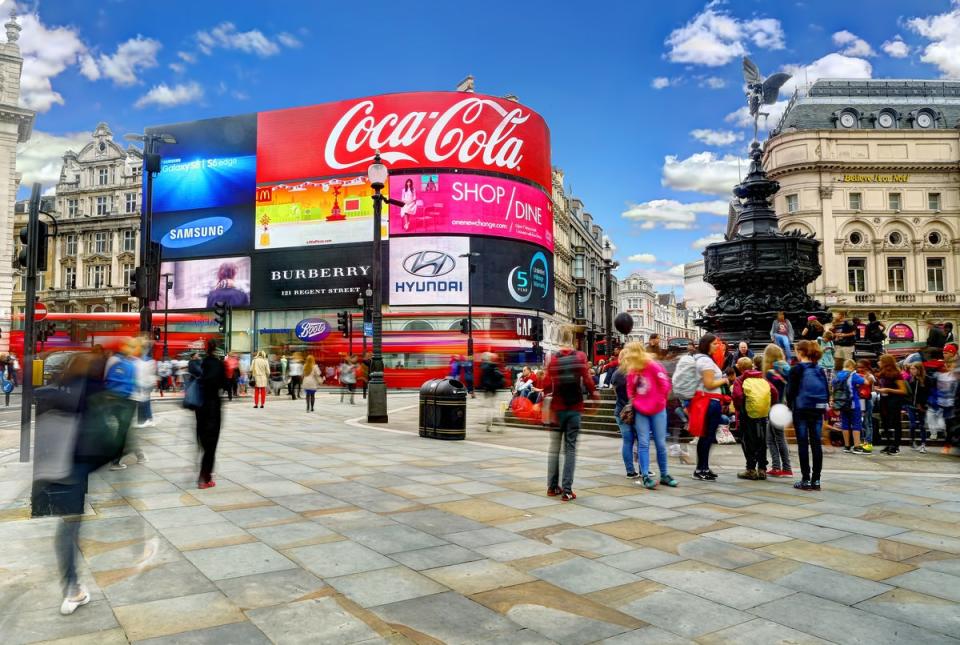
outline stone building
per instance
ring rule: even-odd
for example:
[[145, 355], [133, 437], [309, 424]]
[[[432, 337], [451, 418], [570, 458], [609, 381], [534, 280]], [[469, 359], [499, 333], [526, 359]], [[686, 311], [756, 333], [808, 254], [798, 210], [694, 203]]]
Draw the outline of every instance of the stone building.
[[[136, 300], [130, 297], [130, 279], [139, 260], [139, 239], [142, 175], [142, 151], [134, 146], [123, 147], [113, 141], [113, 135], [106, 123], [100, 123], [93, 132], [90, 141], [78, 152], [66, 150], [52, 208], [59, 225], [59, 233], [48, 249], [48, 271], [38, 282], [38, 299], [46, 304], [51, 311], [78, 312], [137, 311]], [[14, 309], [21, 311], [26, 301], [21, 279], [14, 297]], [[27, 219], [24, 208], [18, 206], [18, 218]]]
[[960, 277], [960, 82], [892, 80], [821, 80], [794, 96], [765, 148], [764, 164], [770, 176], [782, 185], [774, 200], [782, 229], [813, 233], [821, 242], [823, 273], [813, 285], [813, 296], [831, 307], [865, 319], [868, 312], [876, 312], [897, 340], [923, 339], [925, 320], [957, 322], [960, 317], [957, 301]]
[[698, 337], [699, 332], [693, 323], [694, 313], [688, 310], [685, 302], [678, 301], [674, 293], [657, 293], [653, 284], [639, 271], [620, 281], [619, 297], [621, 310], [630, 314], [634, 322], [634, 327], [627, 340], [645, 342], [649, 339], [651, 334], [656, 333], [665, 341], [677, 338], [693, 339]]
[[716, 290], [709, 284], [704, 281], [705, 268], [703, 259], [684, 264], [684, 301], [687, 309], [695, 315], [714, 301], [716, 297]]
[[0, 353], [9, 350], [9, 335], [14, 311], [12, 302], [15, 283], [15, 276], [13, 264], [17, 250], [14, 242], [16, 234], [14, 210], [20, 178], [16, 171], [16, 154], [17, 144], [28, 140], [32, 131], [34, 112], [19, 107], [21, 73], [23, 60], [17, 43], [21, 29], [12, 16], [4, 26], [6, 31], [6, 42], [0, 45], [0, 160], [0, 241], [0, 298]]

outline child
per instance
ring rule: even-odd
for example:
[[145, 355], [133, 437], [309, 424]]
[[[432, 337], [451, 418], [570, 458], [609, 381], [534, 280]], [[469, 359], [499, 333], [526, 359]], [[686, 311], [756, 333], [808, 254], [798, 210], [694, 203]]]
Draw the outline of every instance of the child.
[[[771, 469], [767, 470], [767, 475], [775, 477], [793, 477], [789, 452], [783, 428], [778, 428], [771, 424], [766, 435], [767, 447], [770, 453]], [[783, 351], [778, 345], [771, 343], [766, 346], [763, 355], [763, 369], [766, 380], [772, 384], [778, 393], [778, 400], [783, 401], [786, 388], [786, 376], [789, 372], [791, 367], [786, 363]]]
[[819, 361], [819, 365], [824, 371], [827, 377], [828, 383], [832, 383], [835, 366], [835, 347], [833, 341], [834, 337], [832, 331], [826, 331], [818, 341], [824, 354]]
[[[905, 408], [909, 419], [911, 444], [913, 449], [921, 453], [926, 453], [926, 441], [927, 435], [925, 421], [925, 417], [930, 388], [925, 368], [921, 362], [913, 362], [908, 364], [907, 373], [907, 381], [909, 394], [905, 404]], [[916, 435], [918, 428], [920, 440], [918, 444]]]
[[[823, 416], [826, 411], [829, 397], [826, 375], [817, 363], [823, 354], [817, 342], [802, 340], [796, 346], [796, 351], [799, 361], [791, 370], [787, 388], [787, 402], [793, 413], [802, 479], [794, 484], [794, 488], [807, 491], [821, 489], [820, 478], [822, 467], [822, 440], [821, 436]], [[812, 469], [808, 460], [812, 452]]]
[[755, 369], [752, 359], [744, 357], [737, 360], [736, 367], [741, 374], [734, 382], [732, 390], [732, 398], [736, 408], [743, 450], [746, 461], [746, 470], [737, 474], [737, 478], [751, 480], [763, 480], [767, 479], [766, 437], [767, 418], [771, 405], [778, 401], [778, 390], [763, 377], [763, 373]]
[[878, 385], [876, 389], [880, 396], [879, 404], [881, 421], [881, 428], [888, 433], [884, 454], [891, 455], [899, 455], [902, 436], [902, 408], [909, 390], [894, 356], [887, 354], [882, 354], [879, 359]]
[[862, 422], [863, 446], [864, 451], [871, 454], [873, 450], [873, 409], [874, 405], [873, 396], [873, 388], [876, 378], [873, 372], [869, 359], [860, 359], [856, 364], [856, 371], [863, 378], [865, 382], [859, 389], [859, 395], [863, 402], [863, 420]]
[[845, 443], [844, 453], [863, 454], [867, 452], [861, 445], [862, 411], [861, 399], [859, 395], [859, 389], [866, 382], [856, 370], [856, 363], [849, 359], [844, 362], [840, 371], [836, 373], [832, 382], [832, 394], [831, 405], [840, 415], [840, 426], [844, 433]]

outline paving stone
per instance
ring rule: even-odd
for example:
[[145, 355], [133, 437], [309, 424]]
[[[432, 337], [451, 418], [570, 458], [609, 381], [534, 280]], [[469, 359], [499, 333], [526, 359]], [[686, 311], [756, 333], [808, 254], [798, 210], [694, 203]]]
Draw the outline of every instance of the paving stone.
[[346, 530], [342, 532], [354, 541], [380, 553], [389, 554], [405, 551], [415, 550], [447, 544], [445, 540], [406, 525], [394, 525], [392, 526]]
[[217, 513], [206, 506], [195, 506], [193, 507], [164, 509], [148, 511], [141, 513], [145, 520], [158, 529], [200, 525], [205, 523], [220, 522], [223, 518]]
[[732, 524], [751, 527], [809, 542], [820, 543], [847, 537], [851, 533], [825, 527], [819, 527], [808, 523], [780, 518], [774, 518], [757, 515], [745, 515], [730, 518], [726, 521]]
[[918, 569], [907, 573], [883, 580], [885, 583], [912, 590], [924, 594], [936, 596], [951, 601], [960, 603], [960, 577], [941, 572], [928, 569]]
[[559, 552], [559, 549], [534, 540], [524, 539], [518, 539], [513, 541], [475, 547], [475, 551], [493, 560], [504, 562]]
[[960, 559], [946, 559], [942, 560], [935, 560], [920, 562], [918, 563], [921, 568], [924, 568], [942, 572], [957, 576], [960, 576]]
[[295, 568], [296, 564], [265, 544], [259, 543], [237, 545], [185, 552], [186, 557], [211, 580], [219, 580], [266, 572]]
[[[503, 616], [471, 600], [453, 592], [438, 594], [375, 607], [371, 610], [389, 624], [402, 625], [443, 643], [454, 645], [487, 642], [528, 642], [524, 639], [512, 640], [508, 636], [519, 633], [522, 627]], [[502, 636], [506, 639], [496, 640]], [[534, 638], [530, 642], [538, 642]]]
[[110, 606], [106, 601], [90, 602], [69, 617], [62, 617], [57, 610], [43, 609], [6, 614], [0, 618], [2, 625], [3, 641], [5, 645], [16, 645], [56, 639], [113, 629], [118, 623]]
[[579, 594], [584, 594], [616, 586], [628, 584], [640, 580], [635, 576], [616, 568], [589, 559], [577, 557], [563, 562], [532, 570], [532, 574], [557, 586]]
[[257, 539], [276, 549], [285, 549], [342, 539], [340, 535], [325, 527], [314, 522], [306, 521], [249, 529], [249, 533]]
[[340, 541], [290, 549], [287, 553], [304, 567], [321, 578], [335, 577], [394, 566], [396, 562], [372, 550], [351, 541]]
[[643, 547], [616, 554], [597, 558], [597, 562], [631, 573], [637, 573], [649, 569], [656, 568], [684, 560], [682, 557], [650, 547]]
[[219, 592], [211, 592], [113, 608], [117, 618], [130, 640], [134, 641], [244, 621], [243, 613]]
[[416, 571], [434, 568], [484, 559], [482, 555], [457, 545], [449, 544], [445, 545], [410, 551], [396, 553], [389, 555], [392, 559]]
[[545, 607], [534, 604], [523, 604], [512, 607], [505, 615], [511, 620], [549, 638], [552, 642], [576, 645], [595, 642], [596, 640], [630, 631], [628, 628], [549, 607]]
[[325, 583], [307, 571], [297, 568], [221, 580], [216, 582], [217, 587], [237, 606], [244, 610], [276, 605], [297, 601], [326, 587]]
[[403, 601], [422, 596], [426, 596], [447, 591], [446, 587], [401, 565], [389, 568], [370, 571], [339, 577], [326, 579], [329, 584], [362, 607], [369, 607]]
[[800, 561], [864, 578], [878, 581], [907, 572], [915, 568], [911, 565], [903, 564], [868, 556], [860, 555], [851, 557], [849, 551], [823, 544], [814, 544], [797, 540], [763, 547], [760, 551], [781, 557]]
[[651, 626], [627, 632], [617, 636], [598, 641], [597, 645], [697, 645], [694, 641], [684, 638], [655, 626]]
[[896, 589], [860, 603], [855, 607], [881, 616], [917, 626], [960, 639], [960, 616], [955, 602], [905, 589]]
[[149, 568], [136, 572], [122, 572], [128, 574], [121, 577], [108, 572], [98, 576], [103, 592], [114, 607], [207, 592], [216, 591], [216, 587], [189, 562], [180, 561]]
[[828, 514], [823, 514], [802, 519], [800, 521], [853, 533], [872, 537], [883, 538], [899, 533], [907, 532], [905, 528], [860, 519]]
[[534, 578], [508, 565], [489, 560], [479, 560], [425, 570], [421, 573], [440, 583], [465, 595], [470, 595], [482, 592], [532, 581]]
[[700, 534], [706, 538], [710, 538], [719, 540], [748, 548], [755, 548], [781, 542], [790, 541], [792, 538], [762, 530], [738, 526]]
[[470, 548], [503, 542], [509, 542], [517, 539], [516, 533], [502, 528], [486, 528], [444, 535], [444, 539], [455, 544], [465, 547]]
[[921, 531], [907, 531], [907, 532], [894, 535], [889, 537], [888, 539], [895, 541], [922, 547], [934, 550], [943, 551], [955, 554], [960, 554], [960, 539]]
[[390, 516], [393, 520], [413, 527], [436, 536], [442, 536], [448, 534], [487, 528], [484, 524], [453, 513], [446, 512], [438, 509], [428, 509], [426, 510], [395, 513]]
[[251, 610], [247, 614], [252, 622], [273, 642], [288, 645], [311, 645], [317, 643], [336, 645], [362, 642], [377, 639], [378, 635], [365, 623], [345, 610], [333, 598], [323, 598], [305, 600], [278, 606]]
[[871, 537], [864, 535], [852, 535], [831, 541], [824, 544], [845, 549], [859, 554], [875, 556], [894, 561], [903, 561], [917, 556], [926, 553], [928, 549], [886, 539]]
[[298, 521], [304, 518], [282, 506], [270, 505], [253, 508], [224, 511], [220, 513], [223, 518], [243, 528], [252, 528], [277, 524], [285, 522]]
[[755, 578], [712, 566], [699, 562], [689, 560], [642, 572], [644, 577], [670, 587], [681, 590], [736, 609], [744, 610], [775, 598], [785, 597], [794, 594], [793, 590]]
[[216, 547], [255, 541], [255, 538], [246, 531], [230, 522], [224, 521], [210, 523], [193, 526], [173, 527], [160, 529], [160, 533], [175, 547], [182, 551], [194, 549]]
[[772, 582], [785, 587], [844, 604], [851, 605], [886, 592], [893, 587], [888, 585], [843, 573], [830, 569], [791, 560], [778, 559], [742, 568], [739, 572]]
[[173, 635], [136, 641], [134, 645], [223, 645], [227, 644], [260, 645], [270, 645], [271, 641], [254, 625], [249, 622], [241, 622], [205, 629], [180, 633]]
[[693, 638], [752, 620], [754, 616], [675, 589], [667, 588], [653, 589], [643, 596], [618, 608], [622, 611], [663, 629], [688, 638]]
[[682, 557], [699, 560], [723, 568], [733, 569], [762, 561], [769, 558], [767, 554], [709, 538], [697, 538], [677, 545], [678, 552]]
[[631, 550], [632, 546], [607, 534], [589, 529], [566, 529], [561, 531], [548, 533], [544, 536], [544, 540], [551, 545], [559, 548], [573, 551], [591, 557], [610, 555]]
[[784, 645], [831, 645], [828, 641], [803, 633], [768, 620], [756, 619], [751, 621], [730, 627], [698, 638], [697, 642], [701, 645], [769, 645], [773, 644]]
[[272, 501], [279, 505], [297, 513], [301, 513], [305, 511], [324, 510], [349, 506], [348, 503], [330, 496], [321, 493], [311, 492], [312, 493], [286, 496], [273, 497]]

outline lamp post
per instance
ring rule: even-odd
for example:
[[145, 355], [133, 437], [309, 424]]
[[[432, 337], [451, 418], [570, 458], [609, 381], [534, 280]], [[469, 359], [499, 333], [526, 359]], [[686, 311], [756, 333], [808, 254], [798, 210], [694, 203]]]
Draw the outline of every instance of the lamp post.
[[403, 202], [391, 199], [381, 193], [388, 178], [388, 170], [381, 160], [378, 150], [371, 164], [368, 168], [368, 178], [373, 189], [374, 224], [373, 253], [371, 268], [373, 274], [372, 295], [373, 353], [369, 378], [369, 390], [367, 420], [371, 423], [386, 423], [388, 419], [382, 350], [382, 279], [381, 256], [381, 230], [382, 206], [384, 202], [402, 207]]
[[362, 357], [365, 361], [367, 350], [367, 344], [366, 323], [370, 322], [369, 309], [369, 305], [372, 295], [372, 288], [368, 285], [364, 293], [358, 297], [357, 303], [362, 313]]
[[472, 310], [472, 277], [475, 271], [475, 265], [471, 258], [480, 256], [479, 252], [469, 252], [464, 254], [460, 254], [459, 257], [468, 259], [468, 294], [467, 331], [468, 335], [467, 344], [467, 352], [468, 360], [472, 362], [474, 358], [473, 319]]
[[168, 273], [165, 273], [161, 275], [164, 279], [164, 286], [165, 290], [164, 297], [164, 334], [163, 357], [165, 361], [169, 360], [168, 333], [169, 295], [169, 290], [173, 287], [173, 283], [171, 279], [172, 274]]
[[613, 356], [613, 313], [612, 290], [612, 269], [619, 267], [618, 263], [613, 260], [613, 250], [610, 244], [609, 240], [606, 240], [603, 249], [603, 258], [605, 273], [605, 330], [606, 352], [608, 359]]

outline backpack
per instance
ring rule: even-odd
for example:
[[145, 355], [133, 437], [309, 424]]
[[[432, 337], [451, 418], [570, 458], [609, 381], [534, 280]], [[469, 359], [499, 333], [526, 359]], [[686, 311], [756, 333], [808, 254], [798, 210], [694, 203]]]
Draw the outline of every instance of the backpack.
[[586, 366], [579, 352], [569, 352], [571, 353], [558, 355], [554, 374], [551, 375], [554, 382], [554, 394], [560, 398], [566, 406], [573, 406], [583, 402], [582, 379], [581, 373]]
[[678, 361], [672, 376], [672, 389], [678, 398], [682, 400], [692, 399], [701, 383], [701, 380], [696, 368], [696, 356], [688, 354], [681, 357]]
[[0, 388], [3, 394], [9, 394], [14, 390], [14, 385], [12, 381], [6, 378], [6, 367], [4, 366], [0, 371]]
[[852, 409], [853, 395], [851, 387], [851, 382], [854, 372], [852, 372], [845, 378], [837, 377], [832, 381], [833, 395], [832, 409], [840, 411], [846, 411]]
[[108, 368], [104, 378], [105, 384], [105, 388], [109, 391], [119, 396], [126, 398], [130, 398], [134, 392], [137, 386], [137, 371], [136, 366], [133, 360], [127, 357], [119, 357]]
[[752, 419], [760, 419], [767, 418], [770, 410], [772, 397], [771, 396], [770, 385], [765, 379], [757, 377], [743, 379], [742, 385], [745, 401], [745, 411], [748, 417]]
[[811, 363], [801, 363], [802, 369], [801, 381], [796, 399], [795, 406], [798, 410], [826, 410], [829, 396], [825, 373], [817, 366]]

